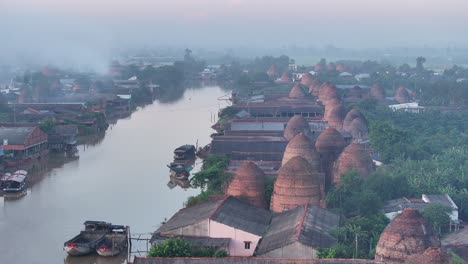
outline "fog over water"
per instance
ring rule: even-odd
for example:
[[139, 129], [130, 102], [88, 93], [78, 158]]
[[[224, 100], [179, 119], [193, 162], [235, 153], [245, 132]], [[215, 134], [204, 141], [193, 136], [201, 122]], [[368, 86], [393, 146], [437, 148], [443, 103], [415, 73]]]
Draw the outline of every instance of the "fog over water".
[[341, 0], [319, 1], [295, 0], [290, 1], [242, 0], [157, 1], [141, 0], [126, 1], [58, 0], [21, 0], [11, 1], [1, 0], [0, 5], [0, 57], [3, 62], [31, 62], [65, 65], [91, 66], [97, 70], [102, 70], [112, 55], [122, 48], [147, 46], [196, 47], [217, 50], [241, 47], [268, 51], [290, 45], [320, 47], [329, 44], [339, 47], [359, 49], [393, 47], [422, 47], [426, 45], [444, 48], [449, 47], [463, 47], [468, 41], [466, 30], [468, 18], [464, 12], [468, 9], [468, 2], [464, 0], [411, 0], [377, 1], [363, 0], [349, 1]]

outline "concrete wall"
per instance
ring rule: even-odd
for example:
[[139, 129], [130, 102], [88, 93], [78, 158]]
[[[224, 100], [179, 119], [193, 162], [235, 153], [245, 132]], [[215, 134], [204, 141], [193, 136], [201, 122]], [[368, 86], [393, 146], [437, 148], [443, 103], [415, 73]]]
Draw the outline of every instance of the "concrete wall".
[[[209, 236], [213, 238], [231, 238], [229, 248], [229, 252], [230, 256], [252, 256], [259, 241], [261, 237], [241, 230], [236, 229], [232, 227], [210, 220], [210, 232]], [[246, 240], [251, 242], [250, 249], [245, 249], [245, 244]]]
[[209, 223], [207, 218], [206, 220], [202, 220], [202, 221], [195, 224], [171, 230], [165, 232], [161, 232], [162, 235], [171, 236], [201, 236], [205, 237], [209, 236]]
[[282, 258], [315, 258], [317, 253], [317, 250], [311, 247], [307, 246], [304, 245], [299, 242], [296, 242], [275, 250], [273, 250], [262, 255], [259, 256], [261, 257]]

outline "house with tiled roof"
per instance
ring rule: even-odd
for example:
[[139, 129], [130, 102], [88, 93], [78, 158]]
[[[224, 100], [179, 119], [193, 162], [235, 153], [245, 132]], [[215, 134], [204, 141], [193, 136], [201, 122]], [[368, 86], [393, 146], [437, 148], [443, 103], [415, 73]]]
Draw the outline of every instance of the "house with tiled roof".
[[308, 259], [315, 258], [319, 248], [326, 248], [331, 247], [337, 243], [336, 239], [331, 235], [331, 231], [339, 227], [339, 216], [327, 210], [314, 205], [308, 205], [300, 206], [290, 210], [275, 214], [273, 216], [268, 230], [264, 236], [255, 254], [260, 257], [283, 258]]
[[24, 127], [26, 126], [2, 126], [0, 129], [0, 141], [1, 143], [0, 148], [4, 150], [5, 154], [8, 154], [8, 158], [18, 160], [23, 160], [38, 157], [40, 156], [42, 152], [47, 150], [48, 140], [48, 136], [43, 130], [36, 126]]
[[161, 237], [182, 237], [215, 238], [229, 238], [228, 254], [231, 256], [252, 256], [256, 247], [263, 235], [266, 231], [270, 222], [272, 213], [265, 209], [251, 205], [233, 197], [223, 197], [182, 209], [158, 229], [154, 233], [151, 242], [154, 244], [161, 240]]

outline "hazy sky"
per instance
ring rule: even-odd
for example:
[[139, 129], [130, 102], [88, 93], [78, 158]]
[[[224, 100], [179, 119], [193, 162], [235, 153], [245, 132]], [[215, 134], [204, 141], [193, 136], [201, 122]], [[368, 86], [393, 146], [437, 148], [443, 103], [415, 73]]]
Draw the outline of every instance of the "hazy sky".
[[55, 55], [63, 61], [67, 57], [80, 57], [85, 60], [91, 57], [107, 56], [108, 47], [171, 44], [182, 46], [207, 45], [211, 47], [261, 46], [276, 47], [293, 44], [305, 46], [331, 44], [342, 47], [386, 47], [398, 45], [421, 46], [425, 44], [442, 46], [451, 45], [463, 45], [468, 43], [468, 0], [395, 0], [391, 1], [377, 0], [288, 0], [284, 1], [269, 0], [112, 0], [0, 0], [0, 46], [3, 51], [0, 56], [18, 59], [18, 55], [27, 56], [32, 54], [46, 58]]

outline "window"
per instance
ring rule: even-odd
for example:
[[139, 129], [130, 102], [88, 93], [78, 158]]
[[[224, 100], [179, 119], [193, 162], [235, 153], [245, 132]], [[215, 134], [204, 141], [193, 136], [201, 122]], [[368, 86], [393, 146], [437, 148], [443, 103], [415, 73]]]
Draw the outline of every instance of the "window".
[[244, 248], [246, 249], [250, 249], [251, 243], [250, 241], [244, 241]]

